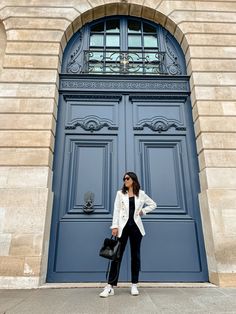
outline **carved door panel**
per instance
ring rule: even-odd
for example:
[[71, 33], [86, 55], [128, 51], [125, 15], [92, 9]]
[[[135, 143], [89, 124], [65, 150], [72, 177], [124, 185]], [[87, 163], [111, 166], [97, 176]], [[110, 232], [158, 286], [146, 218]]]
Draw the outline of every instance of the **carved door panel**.
[[[54, 167], [55, 172], [53, 186], [55, 192], [50, 247], [48, 281], [68, 282], [89, 281], [105, 281], [106, 261], [97, 255], [104, 238], [110, 235], [109, 227], [111, 223], [114, 198], [117, 190], [123, 185], [121, 180], [125, 171], [135, 171], [139, 176], [142, 188], [158, 203], [157, 209], [143, 218], [146, 234], [142, 242], [142, 257], [140, 281], [201, 281], [207, 279], [206, 264], [197, 197], [198, 190], [197, 165], [191, 114], [191, 107], [186, 97], [151, 96], [144, 93], [140, 94], [112, 93], [65, 94], [61, 97], [57, 129], [56, 155]], [[120, 276], [121, 281], [130, 281], [130, 257], [128, 248], [124, 256]]]

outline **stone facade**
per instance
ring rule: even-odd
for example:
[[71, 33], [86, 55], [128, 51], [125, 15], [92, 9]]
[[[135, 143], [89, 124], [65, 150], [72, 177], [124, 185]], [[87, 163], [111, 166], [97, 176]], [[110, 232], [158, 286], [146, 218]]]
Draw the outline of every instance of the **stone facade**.
[[199, 164], [201, 191], [199, 198], [210, 282], [220, 286], [236, 286], [236, 92], [236, 1], [161, 0], [35, 0], [2, 0], [0, 4], [0, 288], [26, 288], [37, 287], [45, 282], [52, 206], [52, 166], [55, 130], [57, 114], [59, 73], [63, 51], [69, 39], [85, 23], [101, 17], [118, 14], [142, 17], [161, 24], [175, 36], [184, 51], [191, 88], [191, 98]]

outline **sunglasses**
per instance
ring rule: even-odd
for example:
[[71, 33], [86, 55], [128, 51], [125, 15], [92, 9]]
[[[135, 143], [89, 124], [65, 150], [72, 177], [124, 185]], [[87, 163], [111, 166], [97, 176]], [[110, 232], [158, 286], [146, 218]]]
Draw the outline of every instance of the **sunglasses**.
[[130, 177], [126, 177], [122, 180], [125, 181], [129, 181], [130, 179]]

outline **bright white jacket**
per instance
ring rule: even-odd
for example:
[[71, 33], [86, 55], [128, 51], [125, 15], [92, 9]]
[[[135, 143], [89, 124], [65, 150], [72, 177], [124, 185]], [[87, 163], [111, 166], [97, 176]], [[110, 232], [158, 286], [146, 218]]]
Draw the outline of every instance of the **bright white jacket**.
[[[121, 236], [123, 229], [127, 222], [129, 217], [129, 198], [128, 193], [124, 194], [123, 194], [121, 190], [119, 190], [116, 195], [116, 196], [114, 204], [113, 219], [111, 229], [116, 228], [118, 228], [118, 237], [122, 237]], [[139, 193], [139, 197], [135, 196], [135, 203], [134, 220], [143, 236], [145, 235], [145, 232], [143, 224], [141, 218], [140, 214], [141, 209], [144, 215], [145, 215], [149, 212], [153, 211], [156, 207], [157, 206], [155, 202], [147, 195], [146, 195], [144, 191], [140, 190]], [[143, 206], [146, 205], [145, 207]]]

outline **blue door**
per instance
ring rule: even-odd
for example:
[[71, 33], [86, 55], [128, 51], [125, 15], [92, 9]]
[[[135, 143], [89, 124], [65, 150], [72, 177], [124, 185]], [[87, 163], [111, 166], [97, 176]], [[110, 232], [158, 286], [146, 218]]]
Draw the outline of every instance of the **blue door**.
[[[161, 26], [142, 19], [126, 16], [112, 16], [87, 24], [71, 38], [63, 55], [55, 149], [53, 186], [54, 196], [47, 280], [49, 282], [89, 282], [104, 281], [107, 262], [97, 255], [105, 237], [109, 237], [115, 194], [122, 185], [122, 178], [125, 171], [134, 171], [138, 174], [142, 188], [158, 203], [157, 209], [143, 218], [146, 234], [142, 242], [141, 281], [208, 281], [207, 266], [198, 200], [199, 187], [197, 153], [193, 126], [189, 87], [184, 55], [175, 38]], [[126, 250], [121, 267], [120, 281], [130, 281], [130, 252]]]
[[[126, 170], [135, 171], [139, 176], [142, 187], [158, 204], [157, 209], [143, 219], [146, 232], [142, 245], [141, 281], [208, 281], [208, 276], [197, 196], [199, 189], [197, 161], [190, 102], [187, 95], [175, 97], [157, 94], [119, 92], [107, 93], [65, 93], [61, 95], [58, 119], [53, 188], [55, 193], [50, 246], [50, 255], [47, 281], [55, 282], [105, 281], [106, 260], [99, 257], [98, 252], [105, 237], [109, 236], [115, 193], [122, 185], [122, 176]], [[126, 250], [123, 261], [120, 276], [121, 281], [130, 281], [130, 261], [129, 250]]]

